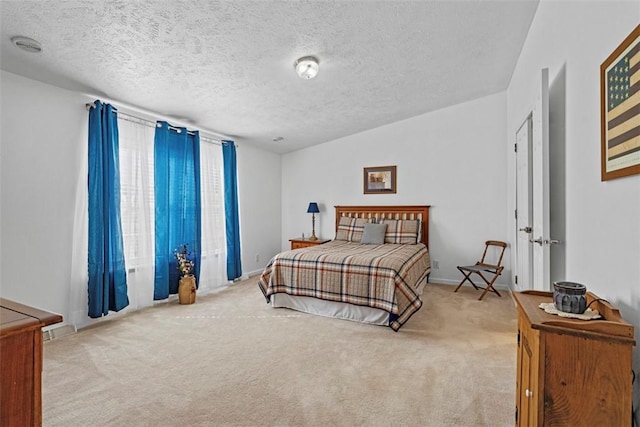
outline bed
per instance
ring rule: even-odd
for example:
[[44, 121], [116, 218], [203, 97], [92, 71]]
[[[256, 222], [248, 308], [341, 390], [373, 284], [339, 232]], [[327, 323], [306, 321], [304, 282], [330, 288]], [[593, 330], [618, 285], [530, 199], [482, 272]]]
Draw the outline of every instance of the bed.
[[428, 280], [431, 269], [428, 247], [429, 229], [429, 206], [335, 206], [336, 232], [334, 240], [323, 244], [282, 252], [272, 258], [259, 278], [258, 285], [268, 303], [275, 307], [284, 307], [308, 313], [386, 326], [397, 332], [422, 306], [421, 293]]

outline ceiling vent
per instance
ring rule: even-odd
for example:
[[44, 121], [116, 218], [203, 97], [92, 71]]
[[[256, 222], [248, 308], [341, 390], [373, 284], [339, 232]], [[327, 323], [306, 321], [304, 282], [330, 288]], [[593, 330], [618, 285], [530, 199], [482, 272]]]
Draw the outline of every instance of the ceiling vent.
[[42, 51], [42, 47], [39, 42], [30, 38], [21, 36], [18, 36], [11, 38], [11, 42], [17, 47], [25, 51], [32, 53], [38, 53]]

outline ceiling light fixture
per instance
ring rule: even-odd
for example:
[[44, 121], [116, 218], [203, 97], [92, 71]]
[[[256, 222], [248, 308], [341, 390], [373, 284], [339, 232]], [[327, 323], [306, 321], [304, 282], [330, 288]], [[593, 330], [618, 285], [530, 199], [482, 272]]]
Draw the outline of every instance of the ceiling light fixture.
[[312, 56], [306, 56], [302, 57], [295, 61], [294, 67], [298, 76], [304, 79], [311, 79], [315, 77], [318, 73], [319, 68], [319, 64], [318, 59]]
[[11, 42], [17, 47], [25, 51], [32, 53], [38, 53], [42, 51], [42, 47], [40, 43], [33, 39], [26, 37], [20, 36], [16, 36], [11, 38]]

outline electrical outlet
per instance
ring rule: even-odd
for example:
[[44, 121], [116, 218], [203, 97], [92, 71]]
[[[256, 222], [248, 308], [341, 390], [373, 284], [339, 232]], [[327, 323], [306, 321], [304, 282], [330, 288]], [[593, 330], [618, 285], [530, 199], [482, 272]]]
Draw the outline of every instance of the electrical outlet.
[[439, 269], [439, 260], [433, 260], [432, 263], [433, 269]]
[[255, 256], [255, 261], [256, 263], [260, 262], [260, 256], [261, 255], [257, 254]]

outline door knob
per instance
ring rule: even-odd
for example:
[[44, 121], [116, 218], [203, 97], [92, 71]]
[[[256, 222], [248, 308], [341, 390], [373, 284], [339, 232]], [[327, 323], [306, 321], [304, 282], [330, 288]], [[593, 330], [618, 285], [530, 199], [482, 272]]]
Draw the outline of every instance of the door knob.
[[541, 236], [540, 238], [534, 240], [530, 240], [531, 243], [536, 243], [542, 246], [543, 245], [543, 241]]
[[526, 233], [531, 233], [532, 231], [532, 227], [528, 226], [525, 227], [521, 228], [520, 227], [519, 231], [522, 231]]

